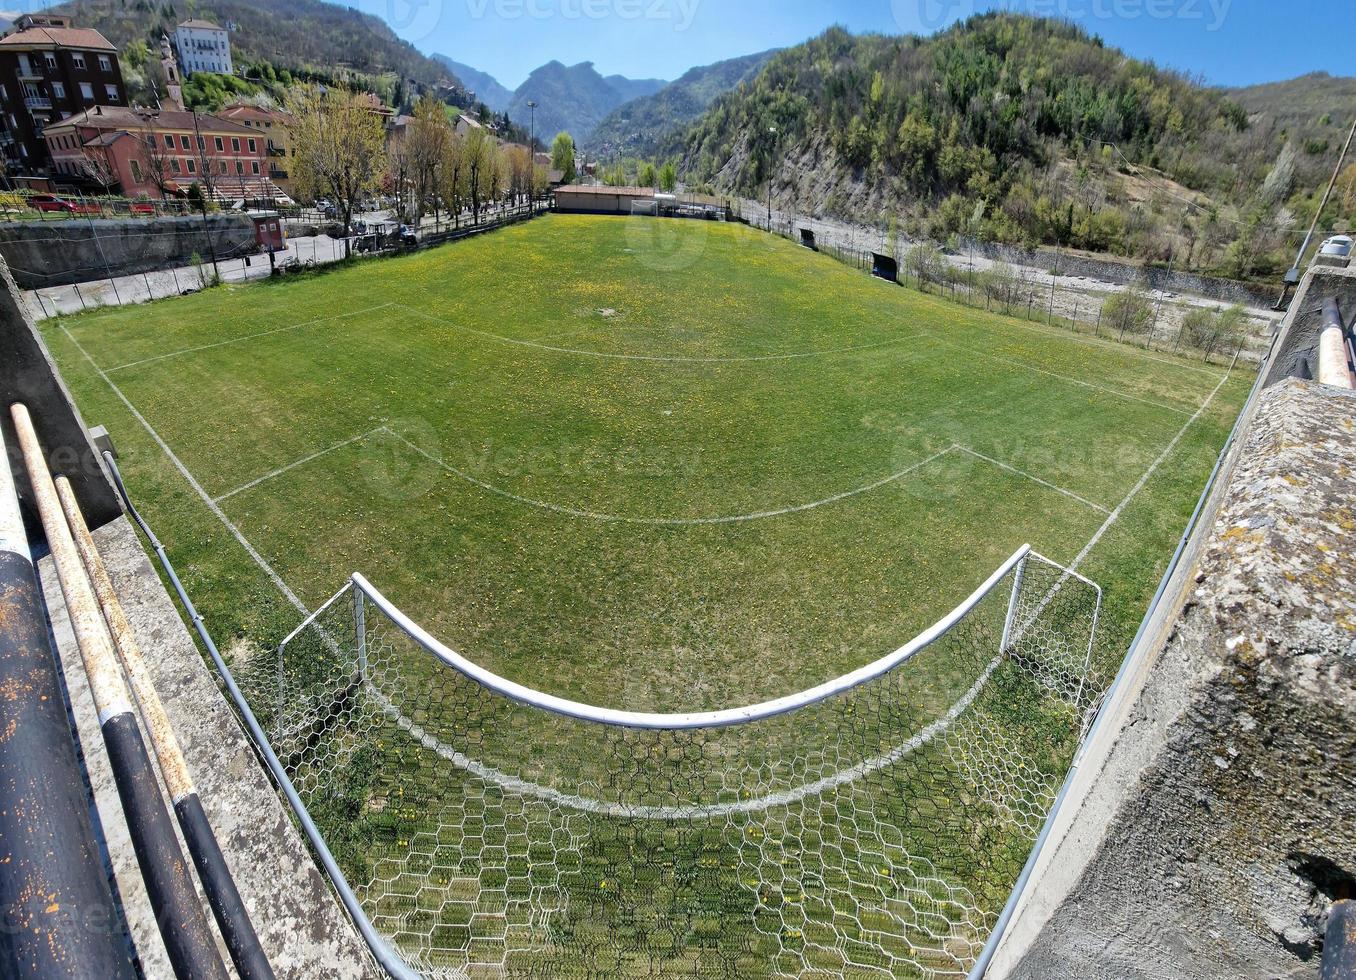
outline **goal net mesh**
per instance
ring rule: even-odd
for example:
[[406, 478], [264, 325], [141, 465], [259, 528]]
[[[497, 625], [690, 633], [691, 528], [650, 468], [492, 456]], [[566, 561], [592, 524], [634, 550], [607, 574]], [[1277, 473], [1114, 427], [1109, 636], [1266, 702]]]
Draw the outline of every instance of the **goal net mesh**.
[[277, 661], [250, 678], [253, 700], [268, 717], [272, 744], [375, 926], [412, 966], [431, 977], [964, 977], [984, 942], [1022, 867], [1071, 760], [1091, 696], [1086, 681], [1101, 597], [1096, 586], [1031, 553], [1001, 574], [937, 637], [877, 676], [818, 702], [742, 724], [689, 728], [635, 728], [572, 717], [512, 699], [457, 669], [369, 597], [358, 578], [283, 645]]

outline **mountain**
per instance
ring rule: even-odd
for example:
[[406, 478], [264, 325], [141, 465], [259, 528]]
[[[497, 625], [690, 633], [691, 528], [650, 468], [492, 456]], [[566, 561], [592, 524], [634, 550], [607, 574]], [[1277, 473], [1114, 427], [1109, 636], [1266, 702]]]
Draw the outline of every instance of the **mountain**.
[[1331, 174], [1334, 156], [1346, 139], [1356, 108], [1356, 77], [1334, 77], [1322, 71], [1284, 81], [1226, 90], [1227, 96], [1242, 106], [1248, 114], [1252, 130], [1276, 140], [1291, 138], [1303, 149], [1297, 157], [1296, 168], [1300, 181], [1312, 184], [1327, 180]]
[[449, 70], [397, 36], [380, 18], [321, 0], [209, 0], [199, 3], [171, 0], [162, 4], [125, 0], [113, 4], [105, 0], [71, 0], [53, 8], [53, 12], [71, 15], [77, 25], [96, 28], [122, 50], [135, 39], [145, 41], [155, 53], [162, 33], [172, 36], [177, 24], [191, 17], [213, 21], [229, 28], [233, 59], [238, 64], [261, 60], [294, 73], [331, 78], [354, 72], [373, 78], [393, 76], [430, 88], [446, 81], [461, 86]]
[[603, 120], [589, 141], [589, 149], [601, 157], [622, 157], [663, 158], [674, 151], [686, 126], [697, 120], [716, 98], [756, 75], [776, 52], [768, 51], [692, 69], [677, 80], [651, 95], [634, 99], [617, 108]]
[[568, 67], [555, 60], [534, 71], [515, 93], [507, 112], [517, 122], [529, 121], [529, 101], [537, 102], [535, 132], [547, 144], [560, 131], [570, 132], [577, 144], [586, 144], [599, 122], [616, 107], [631, 99], [656, 92], [667, 83], [659, 80], [630, 80], [617, 75], [605, 78], [598, 73], [590, 61]]
[[[1247, 278], [1283, 267], [1290, 230], [1312, 217], [1315, 195], [1296, 159], [1308, 152], [1279, 127], [1258, 127], [1235, 99], [1186, 76], [1128, 56], [1069, 22], [998, 12], [974, 16], [933, 37], [853, 35], [838, 27], [773, 57], [755, 77], [717, 99], [681, 139], [681, 170], [688, 183], [758, 199], [770, 190], [786, 210], [849, 218], [944, 242], [968, 234], [1027, 245], [1047, 243]], [[1313, 144], [1313, 159], [1333, 167], [1337, 145]]]
[[451, 72], [474, 94], [475, 98], [482, 102], [495, 112], [503, 112], [509, 109], [514, 93], [489, 74], [455, 61], [445, 54], [435, 54], [431, 57]]

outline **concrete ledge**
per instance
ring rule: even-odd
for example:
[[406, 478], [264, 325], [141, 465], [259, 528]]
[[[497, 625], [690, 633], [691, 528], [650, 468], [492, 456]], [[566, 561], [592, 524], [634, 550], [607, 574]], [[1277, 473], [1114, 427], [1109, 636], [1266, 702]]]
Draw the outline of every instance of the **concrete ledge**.
[[[330, 890], [230, 708], [126, 518], [120, 518], [94, 534], [180, 741], [205, 808], [269, 960], [279, 978], [372, 980], [383, 976]], [[145, 974], [151, 978], [172, 977], [131, 848], [83, 670], [50, 557], [39, 563], [39, 575], [116, 881]]]
[[1052, 852], [1045, 874], [997, 958], [991, 976], [1093, 978], [1318, 977], [1321, 938], [1332, 901], [1356, 888], [1356, 785], [1350, 775], [1356, 752], [1356, 459], [1356, 397], [1311, 383], [1285, 380], [1261, 395], [1220, 500], [1217, 516], [1156, 658], [1149, 658], [1143, 687], [1097, 770], [1097, 784]]

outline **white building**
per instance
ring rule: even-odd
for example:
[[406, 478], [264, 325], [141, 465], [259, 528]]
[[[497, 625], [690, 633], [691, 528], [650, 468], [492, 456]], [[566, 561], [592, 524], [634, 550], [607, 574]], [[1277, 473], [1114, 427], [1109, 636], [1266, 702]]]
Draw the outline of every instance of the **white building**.
[[227, 31], [215, 23], [193, 19], [179, 24], [176, 30], [175, 42], [180, 68], [185, 75], [201, 72], [232, 74], [233, 68]]

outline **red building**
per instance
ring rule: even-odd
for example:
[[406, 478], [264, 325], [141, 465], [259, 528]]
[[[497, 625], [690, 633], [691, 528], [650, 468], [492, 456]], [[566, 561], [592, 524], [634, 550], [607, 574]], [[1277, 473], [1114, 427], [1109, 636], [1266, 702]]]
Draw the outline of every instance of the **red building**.
[[97, 30], [71, 27], [70, 18], [47, 13], [21, 16], [15, 23], [16, 30], [0, 40], [0, 147], [6, 167], [13, 174], [49, 176], [51, 162], [43, 136], [45, 128], [53, 122], [96, 105], [126, 106], [127, 96], [115, 47]]
[[94, 183], [105, 189], [132, 197], [156, 198], [182, 196], [195, 184], [207, 196], [215, 200], [287, 201], [286, 195], [270, 180], [266, 138], [255, 129], [211, 115], [175, 110], [150, 111], [97, 106], [47, 127], [44, 134], [57, 177]]

